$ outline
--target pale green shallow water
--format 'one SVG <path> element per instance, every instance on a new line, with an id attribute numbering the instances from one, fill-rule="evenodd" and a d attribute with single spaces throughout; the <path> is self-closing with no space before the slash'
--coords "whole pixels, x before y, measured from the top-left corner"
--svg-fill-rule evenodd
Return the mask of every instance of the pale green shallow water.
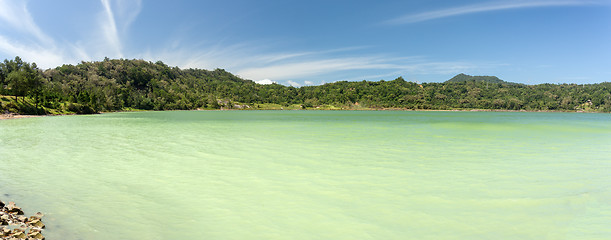
<path id="1" fill-rule="evenodd" d="M 0 121 L 0 200 L 18 202 L 30 215 L 39 210 L 45 213 L 47 239 L 380 239 L 611 239 L 611 114 L 539 113 L 348 111 L 179 111 L 166 112 L 117 113 L 87 116 L 61 116 Z"/>

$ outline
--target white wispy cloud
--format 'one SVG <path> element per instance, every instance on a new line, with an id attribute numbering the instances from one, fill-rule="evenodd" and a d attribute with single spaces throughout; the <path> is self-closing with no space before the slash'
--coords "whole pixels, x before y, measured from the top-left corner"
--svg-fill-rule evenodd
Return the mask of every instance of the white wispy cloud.
<path id="1" fill-rule="evenodd" d="M 476 63 L 465 61 L 435 61 L 422 57 L 413 57 L 393 58 L 386 56 L 351 57 L 337 58 L 327 58 L 323 57 L 316 59 L 295 59 L 288 63 L 284 62 L 279 62 L 257 67 L 249 67 L 236 71 L 240 76 L 247 79 L 262 79 L 266 78 L 282 80 L 290 85 L 294 85 L 286 80 L 296 81 L 302 79 L 306 85 L 312 85 L 314 79 L 319 79 L 323 76 L 333 75 L 343 72 L 341 79 L 336 79 L 330 78 L 324 80 L 327 82 L 332 82 L 340 80 L 377 80 L 381 77 L 397 77 L 403 75 L 419 74 L 423 75 L 456 74 L 462 72 L 467 72 L 479 69 L 493 69 L 503 64 L 480 63 Z M 360 75 L 361 72 L 379 72 L 383 74 L 370 75 Z"/>
<path id="2" fill-rule="evenodd" d="M 57 42 L 37 25 L 27 6 L 30 1 L 16 1 L 0 0 L 0 23 L 5 31 L 0 31 L 0 53 L 12 56 L 19 56 L 26 61 L 35 62 L 41 67 L 48 68 L 68 63 L 76 63 L 82 60 L 100 59 L 105 56 L 114 57 L 123 57 L 121 36 L 126 34 L 131 23 L 135 20 L 141 9 L 141 0 L 101 0 L 103 17 L 98 17 L 98 27 L 92 27 L 94 34 L 86 35 L 90 37 L 72 42 Z M 17 32 L 22 34 L 12 33 Z"/>
<path id="3" fill-rule="evenodd" d="M 0 35 L 0 52 L 5 53 L 10 56 L 19 56 L 23 59 L 27 61 L 31 61 L 36 62 L 38 66 L 40 66 L 44 68 L 52 66 L 57 66 L 58 64 L 66 61 L 66 59 L 63 55 L 58 53 L 56 49 L 50 49 L 44 46 L 34 45 L 23 45 L 17 41 L 13 41 L 5 37 Z"/>
<path id="4" fill-rule="evenodd" d="M 106 52 L 112 52 L 111 57 L 117 57 L 121 58 L 124 56 L 121 35 L 125 35 L 131 23 L 135 20 L 141 9 L 141 0 L 135 0 L 129 1 L 123 0 L 101 0 L 103 8 L 103 13 L 100 22 L 100 28 L 104 37 L 107 47 Z"/>
<path id="5" fill-rule="evenodd" d="M 63 50 L 57 47 L 55 41 L 41 30 L 35 22 L 27 7 L 27 1 L 12 1 L 0 0 L 0 22 L 5 30 L 11 30 L 21 34 L 6 34 L 0 31 L 0 52 L 12 56 L 18 56 L 27 61 L 34 61 L 41 67 L 51 66 L 65 61 L 67 57 L 62 54 Z"/>
<path id="6" fill-rule="evenodd" d="M 608 1 L 594 0 L 531 0 L 527 1 L 523 0 L 517 1 L 500 1 L 488 2 L 477 4 L 445 9 L 431 11 L 413 14 L 409 14 L 386 21 L 385 24 L 403 24 L 421 22 L 430 20 L 462 15 L 484 12 L 506 10 L 512 9 L 527 8 L 562 6 L 568 6 L 589 5 L 610 3 Z"/>
<path id="7" fill-rule="evenodd" d="M 112 10 L 110 0 L 101 0 L 101 2 L 104 7 L 104 16 L 101 22 L 101 28 L 105 37 L 106 42 L 109 44 L 113 51 L 115 56 L 119 57 L 123 57 L 121 49 L 122 49 L 121 43 L 116 25 L 114 14 Z"/>
<path id="8" fill-rule="evenodd" d="M 38 42 L 48 45 L 53 44 L 53 40 L 42 31 L 37 25 L 34 21 L 30 13 L 27 8 L 27 1 L 14 1 L 0 0 L 0 19 L 6 22 L 6 26 L 10 27 L 18 31 L 20 31 L 36 38 Z"/>
<path id="9" fill-rule="evenodd" d="M 277 63 L 259 67 L 246 68 L 236 72 L 241 76 L 253 79 L 271 78 L 272 79 L 283 79 L 300 78 L 320 75 L 325 73 L 349 70 L 364 69 L 391 69 L 401 67 L 390 63 L 384 63 L 381 59 L 373 57 L 357 57 L 353 58 L 338 58 L 322 59 L 308 60 L 310 59 L 287 63 Z"/>

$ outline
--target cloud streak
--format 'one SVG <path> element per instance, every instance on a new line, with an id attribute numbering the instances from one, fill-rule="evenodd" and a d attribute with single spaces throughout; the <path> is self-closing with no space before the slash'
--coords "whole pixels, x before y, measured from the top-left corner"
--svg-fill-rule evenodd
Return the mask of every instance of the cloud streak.
<path id="1" fill-rule="evenodd" d="M 122 50 L 121 43 L 117 29 L 114 14 L 111 5 L 110 0 L 100 0 L 104 8 L 104 16 L 105 21 L 102 21 L 102 25 L 101 27 L 106 40 L 109 44 L 117 57 L 122 57 Z"/>
<path id="2" fill-rule="evenodd" d="M 0 19 L 4 20 L 7 24 L 7 26 L 11 27 L 15 30 L 20 31 L 35 37 L 38 41 L 44 44 L 49 45 L 53 44 L 53 40 L 42 31 L 35 23 L 31 15 L 28 10 L 26 5 L 27 1 L 22 1 L 10 2 L 6 0 L 0 0 Z"/>
<path id="3" fill-rule="evenodd" d="M 128 1 L 112 0 L 101 0 L 104 11 L 100 22 L 102 34 L 108 45 L 110 52 L 114 52 L 112 56 L 122 58 L 123 56 L 123 48 L 121 39 L 121 35 L 125 35 L 131 23 L 135 20 L 141 9 L 141 0 Z M 117 25 L 118 21 L 121 25 Z"/>
<path id="4" fill-rule="evenodd" d="M 19 56 L 23 59 L 27 61 L 36 60 L 37 65 L 44 67 L 51 66 L 57 66 L 57 63 L 65 62 L 65 58 L 54 49 L 49 49 L 43 46 L 33 45 L 23 45 L 18 42 L 12 41 L 0 35 L 0 52 L 6 53 L 15 56 Z"/>
<path id="5" fill-rule="evenodd" d="M 414 14 L 410 14 L 395 18 L 384 22 L 385 24 L 394 25 L 414 23 L 449 17 L 485 12 L 507 10 L 513 9 L 528 8 L 563 6 L 570 6 L 589 5 L 604 4 L 604 1 L 572 0 L 534 0 L 532 1 L 500 1 L 477 4 L 459 7 L 437 10 Z"/>
<path id="6" fill-rule="evenodd" d="M 369 69 L 393 69 L 400 68 L 400 66 L 385 62 L 378 58 L 372 57 L 362 57 L 350 58 L 338 58 L 307 60 L 301 60 L 289 63 L 277 63 L 259 67 L 247 68 L 241 70 L 236 73 L 241 76 L 252 79 L 260 79 L 264 78 L 275 79 L 285 79 L 309 77 L 321 75 L 326 73 L 350 70 Z"/>
<path id="7" fill-rule="evenodd" d="M 94 19 L 98 25 L 92 28 L 92 35 L 85 35 L 89 37 L 72 43 L 68 42 L 57 42 L 37 25 L 29 10 L 27 5 L 29 1 L 16 1 L 0 0 L 0 53 L 12 56 L 18 56 L 27 61 L 35 62 L 43 68 L 53 67 L 68 63 L 76 63 L 82 60 L 100 59 L 105 56 L 120 58 L 124 56 L 122 42 L 123 36 L 127 35 L 128 29 L 139 13 L 142 5 L 141 0 L 100 0 L 102 9 L 102 15 L 94 15 Z"/>
<path id="8" fill-rule="evenodd" d="M 0 0 L 0 22 L 7 31 L 9 29 L 16 32 L 22 33 L 23 35 L 11 33 L 7 34 L 0 32 L 0 53 L 4 53 L 13 56 L 20 56 L 27 61 L 35 60 L 39 66 L 48 66 L 57 64 L 65 61 L 66 57 L 62 55 L 62 51 L 57 47 L 54 40 L 42 31 L 35 22 L 27 7 L 27 1 L 12 1 Z"/>

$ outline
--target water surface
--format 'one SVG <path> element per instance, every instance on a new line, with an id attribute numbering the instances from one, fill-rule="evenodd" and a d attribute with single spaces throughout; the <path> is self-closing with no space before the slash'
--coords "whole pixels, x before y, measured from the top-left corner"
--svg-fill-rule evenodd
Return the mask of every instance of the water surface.
<path id="1" fill-rule="evenodd" d="M 172 112 L 147 112 L 0 120 L 0 200 L 17 202 L 30 214 L 39 211 L 45 212 L 46 239 L 611 239 L 611 114 L 456 112 L 350 111 L 176 111 Z"/>

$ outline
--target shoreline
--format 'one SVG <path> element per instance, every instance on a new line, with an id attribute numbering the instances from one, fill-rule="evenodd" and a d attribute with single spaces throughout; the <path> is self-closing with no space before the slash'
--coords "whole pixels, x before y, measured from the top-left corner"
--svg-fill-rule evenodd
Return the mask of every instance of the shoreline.
<path id="1" fill-rule="evenodd" d="M 0 120 L 18 119 L 39 117 L 73 115 L 90 115 L 112 113 L 127 112 L 172 111 L 262 111 L 270 110 L 273 111 L 411 111 L 415 112 L 419 111 L 424 112 L 529 112 L 533 113 L 537 112 L 546 113 L 605 113 L 607 112 L 573 111 L 540 110 L 515 110 L 493 109 L 414 109 L 392 108 L 372 108 L 350 109 L 318 109 L 314 108 L 310 109 L 273 109 L 202 109 L 178 110 L 137 110 L 133 111 L 127 110 L 107 112 L 101 112 L 93 114 L 58 114 L 36 115 L 24 115 L 12 113 L 4 114 L 0 114 Z"/>
<path id="2" fill-rule="evenodd" d="M 48 116 L 53 116 L 51 115 L 23 115 L 10 113 L 8 114 L 0 114 L 0 120 L 16 119 L 25 118 L 39 117 Z"/>

